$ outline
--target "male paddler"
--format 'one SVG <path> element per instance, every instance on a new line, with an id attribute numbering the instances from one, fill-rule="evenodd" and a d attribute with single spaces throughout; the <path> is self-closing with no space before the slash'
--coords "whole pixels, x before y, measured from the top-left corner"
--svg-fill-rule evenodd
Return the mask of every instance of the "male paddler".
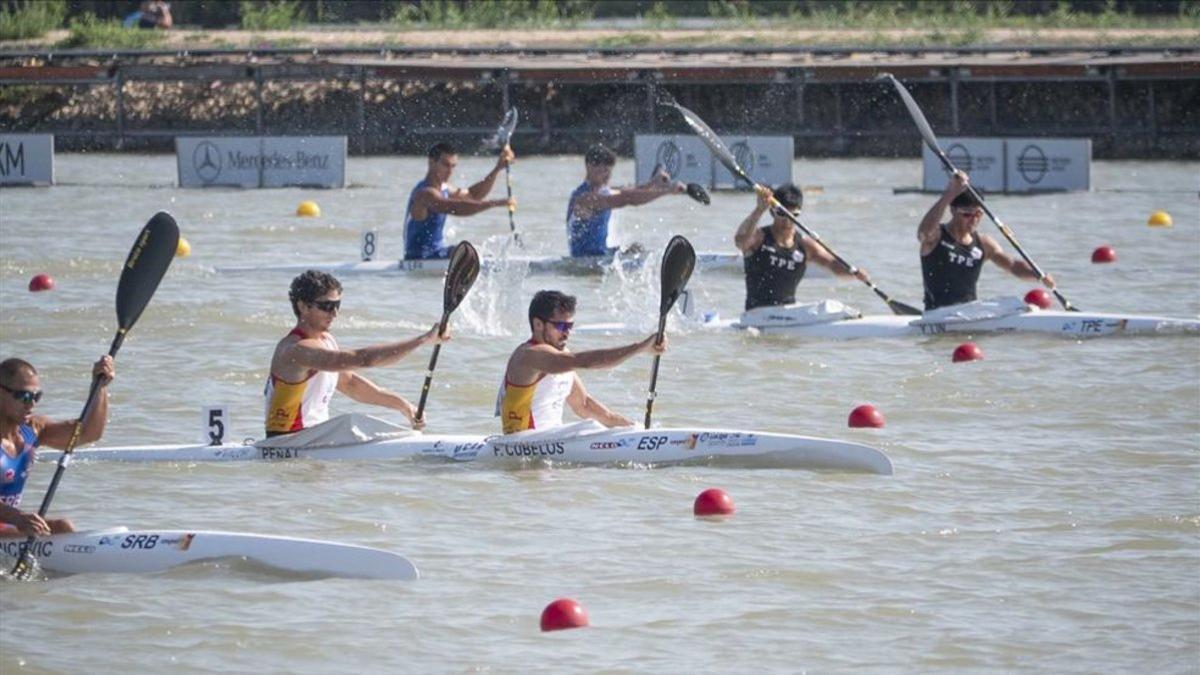
<path id="1" fill-rule="evenodd" d="M 65 450 L 73 433 L 76 420 L 53 421 L 44 416 L 34 414 L 33 409 L 43 395 L 38 373 L 32 364 L 18 358 L 9 358 L 0 363 L 0 536 L 14 536 L 18 534 L 41 536 L 76 531 L 68 519 L 44 519 L 34 511 L 23 511 L 19 509 L 26 480 L 33 467 L 36 449 L 43 445 Z M 108 402 L 107 388 L 115 375 L 113 359 L 106 355 L 93 365 L 93 376 L 99 379 L 99 389 L 95 402 L 83 423 L 77 445 L 93 442 L 100 438 L 106 425 Z"/>
<path id="2" fill-rule="evenodd" d="M 438 338 L 438 324 L 430 330 L 412 339 L 349 350 L 341 349 L 329 330 L 340 309 L 342 287 L 339 281 L 328 273 L 309 269 L 291 282 L 289 297 L 297 321 L 295 327 L 276 345 L 265 390 L 266 406 L 266 436 L 273 436 L 299 431 L 329 419 L 328 403 L 336 389 L 358 402 L 395 409 L 406 416 L 414 428 L 424 428 L 425 419 L 414 419 L 416 409 L 408 400 L 378 386 L 368 379 L 356 373 L 355 369 L 388 365 L 396 362 L 423 344 L 448 340 L 449 336 Z"/>
<path id="3" fill-rule="evenodd" d="M 787 305 L 795 302 L 795 291 L 805 274 L 809 261 L 831 270 L 836 276 L 853 277 L 869 282 L 870 276 L 860 267 L 855 274 L 837 260 L 818 242 L 803 235 L 788 216 L 769 203 L 772 195 L 781 206 L 794 215 L 799 215 L 802 205 L 803 193 L 795 184 L 785 183 L 772 190 L 761 186 L 757 191 L 757 201 L 753 210 L 738 227 L 734 236 L 734 244 L 743 252 L 746 287 L 745 309 L 750 310 L 758 307 Z M 759 220 L 770 209 L 773 221 L 767 226 L 758 227 Z"/>
<path id="4" fill-rule="evenodd" d="M 978 231 L 977 226 L 983 214 L 982 205 L 968 188 L 970 179 L 963 171 L 956 171 L 950 178 L 941 196 L 925 215 L 918 228 L 917 236 L 919 240 L 924 286 L 924 306 L 926 310 L 975 301 L 977 284 L 984 261 L 989 260 L 1019 278 L 1036 280 L 1039 276 L 1027 262 L 1009 257 L 994 239 Z M 1043 282 L 1048 288 L 1054 288 L 1055 283 L 1051 275 L 1046 275 Z M 950 222 L 942 225 L 942 218 L 948 206 L 951 214 Z"/>
<path id="5" fill-rule="evenodd" d="M 595 420 L 608 427 L 631 426 L 634 422 L 610 409 L 588 394 L 576 370 L 614 367 L 639 352 L 648 351 L 659 355 L 666 350 L 666 338 L 661 345 L 655 343 L 657 335 L 624 346 L 573 353 L 566 346 L 573 324 L 576 302 L 575 297 L 553 290 L 542 290 L 535 294 L 529 306 L 528 317 L 532 337 L 516 349 L 510 357 L 498 398 L 497 413 L 501 418 L 503 432 L 507 434 L 532 429 L 544 429 L 562 425 L 564 403 L 579 417 Z"/>
<path id="6" fill-rule="evenodd" d="M 458 152 L 451 144 L 442 142 L 434 145 L 428 150 L 428 167 L 426 175 L 411 191 L 406 209 L 404 229 L 405 247 L 404 258 L 410 260 L 447 258 L 451 249 L 444 241 L 443 232 L 447 215 L 470 216 L 494 207 L 516 205 L 515 198 L 503 199 L 485 199 L 492 189 L 499 173 L 516 158 L 510 146 L 503 147 L 495 166 L 483 179 L 466 189 L 453 187 L 449 181 L 458 163 Z"/>
<path id="7" fill-rule="evenodd" d="M 608 186 L 617 157 L 608 147 L 598 144 L 590 147 L 585 154 L 585 180 L 571 194 L 566 213 L 566 233 L 571 257 L 612 255 L 617 247 L 609 245 L 610 223 L 613 209 L 642 205 L 669 194 L 684 194 L 687 188 L 682 182 L 671 181 L 668 174 L 660 168 L 645 185 L 615 189 Z"/>

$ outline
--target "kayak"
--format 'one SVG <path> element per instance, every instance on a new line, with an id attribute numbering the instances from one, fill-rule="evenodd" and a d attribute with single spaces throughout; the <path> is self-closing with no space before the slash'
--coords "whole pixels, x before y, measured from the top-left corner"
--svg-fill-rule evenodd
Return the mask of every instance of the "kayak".
<path id="1" fill-rule="evenodd" d="M 385 550 L 309 539 L 216 531 L 158 530 L 132 531 L 124 527 L 54 535 L 35 540 L 30 551 L 43 571 L 56 574 L 102 573 L 152 573 L 191 563 L 224 559 L 242 559 L 274 570 L 306 576 L 398 580 L 418 579 L 418 570 L 406 557 Z M 0 551 L 15 559 L 25 545 L 26 537 L 0 538 Z"/>
<path id="2" fill-rule="evenodd" d="M 949 334 L 1026 333 L 1052 334 L 1072 338 L 1085 338 L 1124 335 L 1200 335 L 1200 319 L 1127 314 L 1043 310 L 1015 298 L 1001 301 L 985 301 L 938 309 L 920 316 L 880 315 L 863 315 L 837 301 L 827 300 L 819 303 L 755 309 L 734 320 L 724 319 L 714 313 L 706 313 L 693 324 L 701 331 L 753 331 L 766 335 L 800 336 L 837 339 L 884 338 Z M 635 328 L 622 323 L 600 323 L 575 327 L 577 333 L 618 333 L 633 332 Z M 1013 300 L 1021 305 L 1014 309 Z M 1005 309 L 991 312 L 998 306 Z"/>
<path id="3" fill-rule="evenodd" d="M 80 449 L 73 452 L 76 460 L 205 462 L 214 461 L 341 460 L 383 460 L 417 458 L 469 462 L 496 468 L 518 468 L 532 464 L 666 466 L 684 464 L 706 464 L 751 468 L 784 468 L 893 474 L 892 461 L 879 449 L 857 443 L 795 435 L 719 429 L 668 428 L 644 430 L 630 427 L 609 429 L 589 420 L 547 430 L 535 430 L 500 436 L 423 434 L 412 430 L 401 436 L 317 447 L 271 447 L 263 444 L 175 445 L 150 445 Z M 55 459 L 56 452 L 42 452 L 39 458 Z"/>
<path id="4" fill-rule="evenodd" d="M 597 275 L 617 267 L 628 271 L 642 268 L 651 257 L 643 253 L 615 256 L 568 257 L 564 256 L 527 256 L 487 257 L 481 258 L 481 270 L 487 272 L 526 267 L 530 273 L 576 275 Z M 448 259 L 418 260 L 402 260 L 373 260 L 357 262 L 334 262 L 295 264 L 239 265 L 219 266 L 214 269 L 219 273 L 249 273 L 272 272 L 299 274 L 311 268 L 337 275 L 380 275 L 397 274 L 420 275 L 444 275 L 448 265 Z M 742 255 L 738 253 L 701 252 L 696 255 L 696 267 L 704 270 L 743 273 Z M 806 278 L 834 279 L 833 273 L 819 265 L 809 266 Z"/>

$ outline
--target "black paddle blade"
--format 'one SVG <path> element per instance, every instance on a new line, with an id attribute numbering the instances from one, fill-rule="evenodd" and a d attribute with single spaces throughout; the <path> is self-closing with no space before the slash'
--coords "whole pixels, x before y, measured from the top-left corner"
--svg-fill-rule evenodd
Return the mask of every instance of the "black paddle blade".
<path id="1" fill-rule="evenodd" d="M 686 286 L 694 270 L 696 258 L 694 248 L 687 239 L 680 235 L 676 235 L 667 244 L 662 260 L 661 275 L 660 318 L 665 316 L 671 309 Z"/>
<path id="2" fill-rule="evenodd" d="M 688 183 L 686 187 L 686 193 L 694 200 L 705 205 L 711 205 L 711 199 L 709 194 L 703 186 L 697 183 Z"/>
<path id="3" fill-rule="evenodd" d="M 140 233 L 124 264 L 117 288 L 116 309 L 119 327 L 125 332 L 135 324 L 150 301 L 176 254 L 180 235 L 178 226 L 172 216 L 164 211 L 153 216 Z"/>
<path id="4" fill-rule="evenodd" d="M 455 310 L 462 301 L 476 280 L 480 271 L 480 261 L 477 251 L 470 242 L 464 240 L 459 242 L 451 252 L 445 281 L 443 312 L 447 315 Z"/>
<path id="5" fill-rule="evenodd" d="M 936 137 L 924 114 L 907 89 L 899 80 L 889 73 L 881 73 L 876 79 L 889 80 L 899 95 L 927 145 L 937 154 L 941 154 L 941 150 Z"/>
<path id="6" fill-rule="evenodd" d="M 920 315 L 924 313 L 922 311 L 908 304 L 895 300 L 889 300 L 886 302 L 895 315 Z"/>

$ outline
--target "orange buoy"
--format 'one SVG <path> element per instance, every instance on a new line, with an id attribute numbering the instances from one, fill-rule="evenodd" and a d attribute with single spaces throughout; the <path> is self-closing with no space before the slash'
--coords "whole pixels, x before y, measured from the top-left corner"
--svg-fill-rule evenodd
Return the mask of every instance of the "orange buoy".
<path id="1" fill-rule="evenodd" d="M 882 428 L 885 424 L 885 417 L 875 407 L 869 404 L 863 404 L 851 411 L 848 420 L 848 426 L 852 428 Z"/>
<path id="2" fill-rule="evenodd" d="M 589 620 L 586 612 L 579 603 L 572 599 L 566 598 L 559 598 L 547 605 L 541 615 L 540 624 L 541 630 L 544 632 L 585 627 L 589 625 Z"/>
<path id="3" fill-rule="evenodd" d="M 977 345 L 971 342 L 967 342 L 959 345 L 953 352 L 952 361 L 956 363 L 974 361 L 983 359 L 983 352 Z"/>
<path id="4" fill-rule="evenodd" d="M 734 514 L 735 506 L 733 500 L 725 491 L 718 488 L 710 488 L 703 491 L 694 499 L 693 512 L 696 517 L 727 516 Z"/>

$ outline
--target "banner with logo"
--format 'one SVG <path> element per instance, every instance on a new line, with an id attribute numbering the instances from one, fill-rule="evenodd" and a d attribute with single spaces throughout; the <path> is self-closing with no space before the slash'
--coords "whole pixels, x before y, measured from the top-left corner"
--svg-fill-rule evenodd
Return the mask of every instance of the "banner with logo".
<path id="1" fill-rule="evenodd" d="M 346 136 L 310 137 L 249 137 L 245 136 L 199 137 L 176 137 L 178 180 L 180 187 L 234 187 L 251 188 L 274 187 L 344 187 L 347 141 Z"/>
<path id="2" fill-rule="evenodd" d="M 661 164 L 674 179 L 686 183 L 694 182 L 707 186 L 712 186 L 712 157 L 710 152 L 701 140 L 693 135 L 635 135 L 634 150 L 636 184 L 645 184 L 650 178 L 655 166 Z"/>
<path id="3" fill-rule="evenodd" d="M 712 154 L 707 147 L 698 137 L 689 134 L 677 136 L 669 135 L 635 135 L 635 174 L 638 185 L 647 182 L 656 164 L 662 164 L 675 180 L 698 183 L 714 189 L 746 188 L 740 179 L 735 182 L 734 177 Z M 772 186 L 792 181 L 793 138 L 789 136 L 729 136 L 722 139 L 741 165 L 754 180 Z"/>
<path id="4" fill-rule="evenodd" d="M 1065 191 L 1090 190 L 1091 139 L 1007 138 L 947 138 L 942 140 L 943 148 L 956 166 L 969 174 L 973 185 L 985 192 L 1015 193 L 1043 191 Z M 923 147 L 923 191 L 940 192 L 945 188 L 948 175 L 941 162 L 928 147 Z"/>
<path id="5" fill-rule="evenodd" d="M 792 181 L 792 162 L 794 155 L 794 139 L 790 136 L 747 136 L 733 137 L 727 136 L 722 138 L 742 169 L 757 183 L 773 187 Z M 713 189 L 749 189 L 744 180 L 737 178 L 718 160 L 713 158 L 714 174 L 712 185 Z"/>
<path id="6" fill-rule="evenodd" d="M 47 134 L 18 134 L 0 133 L 0 185 L 52 185 L 54 181 L 54 136 Z"/>

